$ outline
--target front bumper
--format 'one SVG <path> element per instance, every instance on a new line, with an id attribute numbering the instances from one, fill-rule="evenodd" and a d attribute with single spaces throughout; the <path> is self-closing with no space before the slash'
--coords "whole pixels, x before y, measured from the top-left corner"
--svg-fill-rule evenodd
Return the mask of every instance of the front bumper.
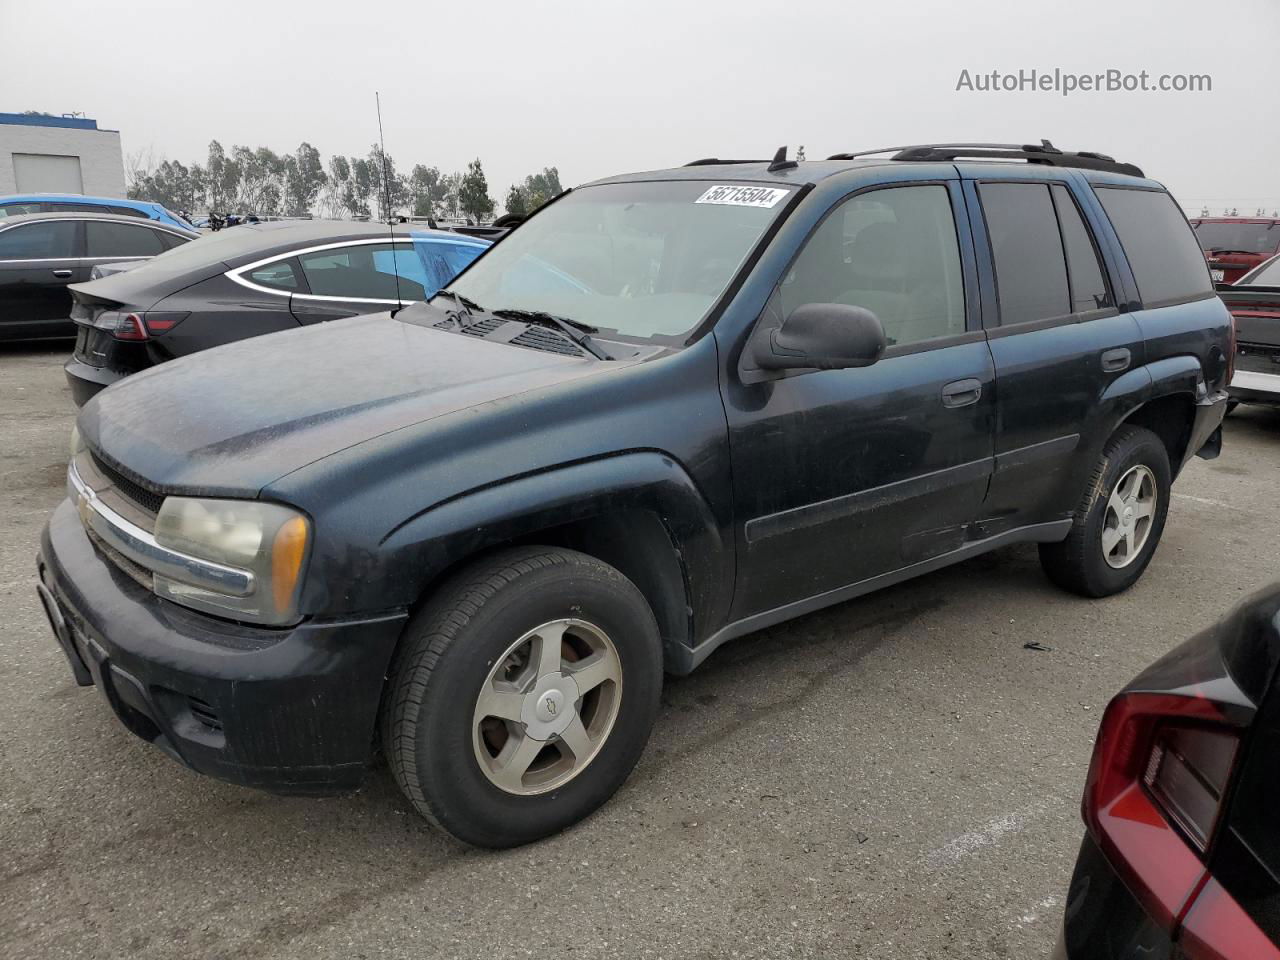
<path id="1" fill-rule="evenodd" d="M 328 793 L 357 787 L 371 759 L 376 721 L 385 675 L 407 615 L 403 610 L 357 620 L 312 621 L 284 630 L 239 625 L 191 611 L 155 596 L 102 556 L 89 539 L 70 500 L 59 505 L 44 531 L 38 560 L 41 600 L 78 683 L 98 686 L 126 728 L 198 772 L 235 783 L 285 793 Z"/>

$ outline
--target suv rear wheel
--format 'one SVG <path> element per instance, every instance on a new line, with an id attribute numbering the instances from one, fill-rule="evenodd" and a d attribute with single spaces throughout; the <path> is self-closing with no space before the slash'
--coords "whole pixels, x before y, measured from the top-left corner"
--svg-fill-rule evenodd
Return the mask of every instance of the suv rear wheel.
<path id="1" fill-rule="evenodd" d="M 506 550 L 452 578 L 411 621 L 394 664 L 383 715 L 383 741 L 393 775 L 413 806 L 432 824 L 466 842 L 485 847 L 512 847 L 552 834 L 587 816 L 618 789 L 640 756 L 657 713 L 662 680 L 661 644 L 653 614 L 637 588 L 615 568 L 573 550 L 534 547 Z"/>
<path id="2" fill-rule="evenodd" d="M 1137 581 L 1152 558 L 1164 528 L 1170 497 L 1171 473 L 1166 448 L 1157 435 L 1142 427 L 1123 426 L 1108 440 L 1074 517 L 1074 524 L 1068 537 L 1063 542 L 1040 545 L 1040 558 L 1046 574 L 1058 586 L 1086 597 L 1104 597 L 1123 591 Z"/>

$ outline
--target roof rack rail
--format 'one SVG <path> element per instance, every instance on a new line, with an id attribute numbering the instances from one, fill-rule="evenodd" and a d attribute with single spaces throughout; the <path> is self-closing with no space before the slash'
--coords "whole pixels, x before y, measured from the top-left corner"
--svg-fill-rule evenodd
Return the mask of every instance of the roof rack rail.
<path id="1" fill-rule="evenodd" d="M 769 160 L 759 159 L 723 159 L 712 157 L 694 160 L 683 165 L 689 167 L 708 165 L 725 165 L 758 163 L 769 163 Z"/>
<path id="2" fill-rule="evenodd" d="M 1098 170 L 1144 178 L 1144 172 L 1134 164 L 1117 161 L 1108 155 L 1089 151 L 1065 152 L 1055 147 L 1047 140 L 1042 140 L 1039 145 L 984 143 L 957 143 L 913 145 L 835 154 L 827 159 L 846 160 L 892 152 L 892 160 L 948 162 L 960 159 L 986 159 L 1023 160 L 1033 164 Z"/>

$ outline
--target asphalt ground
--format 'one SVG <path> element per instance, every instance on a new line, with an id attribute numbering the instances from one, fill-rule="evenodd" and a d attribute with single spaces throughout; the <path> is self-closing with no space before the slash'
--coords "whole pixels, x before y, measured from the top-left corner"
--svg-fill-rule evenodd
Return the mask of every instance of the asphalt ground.
<path id="1" fill-rule="evenodd" d="M 39 531 L 63 493 L 68 436 L 74 412 L 60 369 L 67 347 L 0 347 L 0 730 L 0 958 L 486 958 L 1015 958 L 1046 957 L 1058 931 L 1066 886 L 1082 832 L 1078 804 L 1095 729 L 1107 699 L 1141 668 L 1278 574 L 1280 545 L 1275 478 L 1280 472 L 1280 414 L 1244 407 L 1229 420 L 1222 458 L 1192 463 L 1177 483 L 1164 541 L 1142 582 L 1123 596 L 1092 602 L 1062 594 L 1044 579 L 1033 546 L 1007 549 L 731 643 L 688 679 L 668 680 L 661 714 L 643 760 L 619 794 L 586 823 L 547 841 L 501 854 L 467 849 L 433 832 L 413 814 L 383 770 L 357 795 L 324 800 L 280 798 L 200 778 L 124 731 L 96 690 L 76 688 L 32 588 Z"/>

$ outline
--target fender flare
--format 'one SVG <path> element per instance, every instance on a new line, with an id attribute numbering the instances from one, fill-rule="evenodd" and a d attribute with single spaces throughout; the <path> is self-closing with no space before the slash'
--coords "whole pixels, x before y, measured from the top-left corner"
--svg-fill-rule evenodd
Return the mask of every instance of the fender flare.
<path id="1" fill-rule="evenodd" d="M 660 450 L 642 450 L 562 465 L 475 489 L 433 505 L 394 527 L 380 542 L 382 554 L 398 569 L 413 571 L 407 605 L 421 597 L 440 576 L 470 557 L 512 541 L 529 541 L 541 531 L 628 511 L 643 511 L 658 517 L 668 538 L 683 586 L 684 629 L 679 637 L 664 636 L 664 642 L 692 646 L 693 638 L 718 624 L 727 612 L 733 589 L 734 553 L 706 497 L 681 464 Z"/>

